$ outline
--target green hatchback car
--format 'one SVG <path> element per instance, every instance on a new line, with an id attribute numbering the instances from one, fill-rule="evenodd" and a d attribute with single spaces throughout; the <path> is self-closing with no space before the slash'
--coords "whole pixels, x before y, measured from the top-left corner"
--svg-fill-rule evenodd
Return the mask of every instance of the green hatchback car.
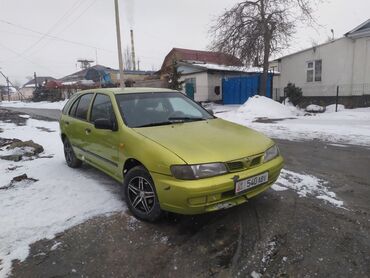
<path id="1" fill-rule="evenodd" d="M 97 89 L 80 92 L 72 96 L 63 109 L 60 121 L 61 136 L 64 146 L 65 159 L 69 167 L 75 168 L 86 162 L 107 174 L 123 184 L 124 197 L 131 212 L 138 218 L 149 221 L 154 221 L 160 217 L 162 210 L 182 214 L 197 214 L 224 209 L 244 203 L 250 198 L 267 190 L 277 179 L 283 166 L 283 159 L 273 141 L 265 136 L 251 129 L 217 118 L 180 92 L 166 89 L 146 88 L 126 88 L 124 89 Z"/>

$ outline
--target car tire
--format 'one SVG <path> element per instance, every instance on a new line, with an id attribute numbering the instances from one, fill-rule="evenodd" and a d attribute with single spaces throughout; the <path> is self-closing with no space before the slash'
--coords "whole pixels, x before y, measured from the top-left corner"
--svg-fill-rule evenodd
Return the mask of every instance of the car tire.
<path id="1" fill-rule="evenodd" d="M 72 146 L 67 138 L 65 138 L 64 142 L 63 140 L 64 148 L 64 153 L 66 162 L 69 167 L 73 168 L 77 168 L 81 167 L 82 163 L 82 161 L 76 157 L 76 156 L 73 150 Z"/>
<path id="2" fill-rule="evenodd" d="M 153 222 L 159 219 L 162 213 L 158 199 L 154 183 L 148 171 L 144 167 L 140 166 L 136 166 L 128 171 L 124 179 L 124 196 L 127 204 L 130 210 L 134 216 L 142 220 Z"/>

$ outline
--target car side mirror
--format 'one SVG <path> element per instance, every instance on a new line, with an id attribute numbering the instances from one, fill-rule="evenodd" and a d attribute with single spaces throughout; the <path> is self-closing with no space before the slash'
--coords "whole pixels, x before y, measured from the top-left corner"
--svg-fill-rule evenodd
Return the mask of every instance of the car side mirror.
<path id="1" fill-rule="evenodd" d="M 105 118 L 101 118 L 94 121 L 94 125 L 96 129 L 101 129 L 114 130 L 114 123 L 110 120 Z"/>

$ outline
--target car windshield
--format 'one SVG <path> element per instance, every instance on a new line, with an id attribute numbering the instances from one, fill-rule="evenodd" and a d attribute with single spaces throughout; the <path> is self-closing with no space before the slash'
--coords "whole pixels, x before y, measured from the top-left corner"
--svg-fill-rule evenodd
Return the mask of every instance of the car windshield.
<path id="1" fill-rule="evenodd" d="M 146 93 L 120 94 L 116 95 L 116 99 L 123 117 L 127 126 L 135 128 L 142 127 L 155 126 L 195 121 L 200 121 L 215 118 L 200 106 L 186 97 L 182 93 L 170 92 L 160 92 L 158 93 Z"/>

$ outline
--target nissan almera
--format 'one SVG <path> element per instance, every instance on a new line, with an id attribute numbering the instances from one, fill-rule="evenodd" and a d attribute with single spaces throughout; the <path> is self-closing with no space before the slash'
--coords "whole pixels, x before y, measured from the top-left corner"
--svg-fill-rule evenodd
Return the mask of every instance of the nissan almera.
<path id="1" fill-rule="evenodd" d="M 166 89 L 142 88 L 126 88 L 124 89 L 97 89 L 80 92 L 72 96 L 63 109 L 60 121 L 61 137 L 64 147 L 65 158 L 69 167 L 76 168 L 85 162 L 104 172 L 122 184 L 125 199 L 130 210 L 138 218 L 149 221 L 154 221 L 160 217 L 162 210 L 182 214 L 198 214 L 220 210 L 245 203 L 251 198 L 267 190 L 277 179 L 283 166 L 283 159 L 275 143 L 267 137 L 249 128 L 217 118 L 180 92 Z"/>

